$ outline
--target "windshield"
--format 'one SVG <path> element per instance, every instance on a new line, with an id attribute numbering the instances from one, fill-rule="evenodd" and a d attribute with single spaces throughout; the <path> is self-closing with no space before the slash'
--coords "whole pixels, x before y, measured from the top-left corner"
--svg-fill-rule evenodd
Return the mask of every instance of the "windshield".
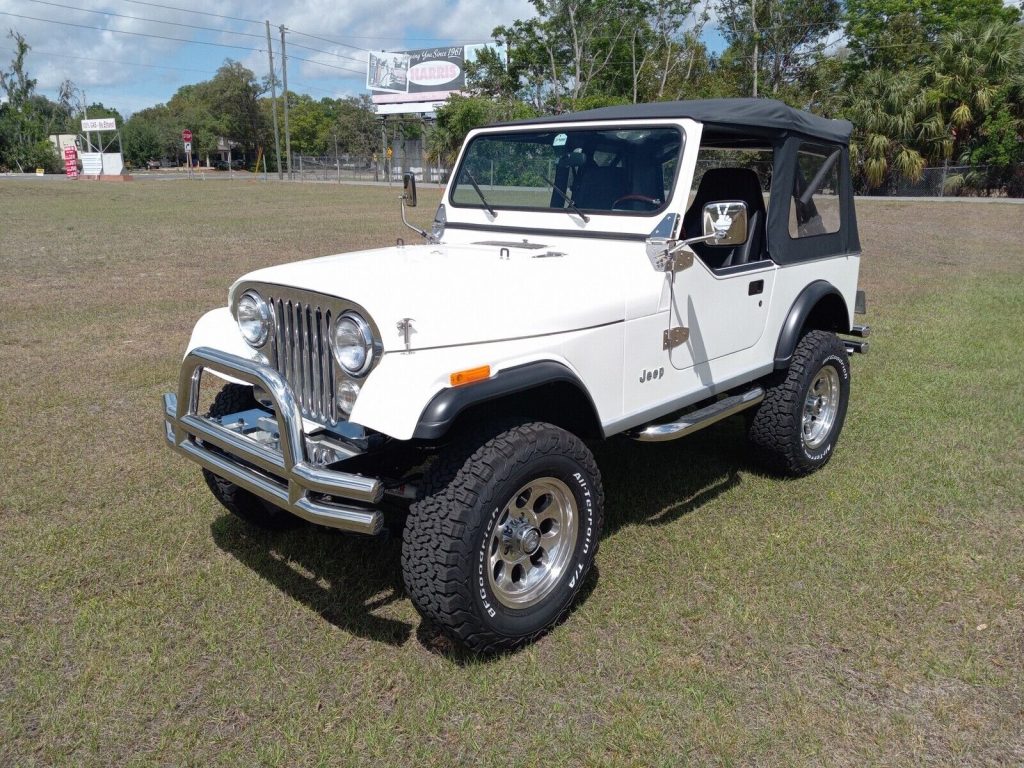
<path id="1" fill-rule="evenodd" d="M 471 141 L 457 170 L 449 201 L 453 206 L 497 209 L 559 210 L 568 213 L 582 211 L 602 213 L 649 214 L 664 208 L 672 193 L 683 139 L 681 131 L 674 127 L 603 129 L 550 129 L 479 135 Z"/>

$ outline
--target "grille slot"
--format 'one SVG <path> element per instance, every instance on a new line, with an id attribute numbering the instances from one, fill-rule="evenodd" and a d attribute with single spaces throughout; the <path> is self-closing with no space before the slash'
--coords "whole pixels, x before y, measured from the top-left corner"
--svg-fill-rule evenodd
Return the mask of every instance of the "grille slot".
<path id="1" fill-rule="evenodd" d="M 268 302 L 273 307 L 274 321 L 274 352 L 275 366 L 290 384 L 304 416 L 319 422 L 334 425 L 339 422 L 335 400 L 335 376 L 329 339 L 333 311 L 315 304 L 287 297 L 269 297 Z"/>

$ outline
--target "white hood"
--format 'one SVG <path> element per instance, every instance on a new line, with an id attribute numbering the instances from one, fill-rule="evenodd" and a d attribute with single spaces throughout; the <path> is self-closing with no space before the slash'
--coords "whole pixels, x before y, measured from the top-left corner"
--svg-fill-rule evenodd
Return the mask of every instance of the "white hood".
<path id="1" fill-rule="evenodd" d="M 412 318 L 411 348 L 416 349 L 503 340 L 564 332 L 624 320 L 625 298 L 620 275 L 623 269 L 621 248 L 587 242 L 550 242 L 543 248 L 534 250 L 512 247 L 504 251 L 497 245 L 417 245 L 347 253 L 262 269 L 246 275 L 238 283 L 256 281 L 309 290 L 342 298 L 363 306 L 381 332 L 385 351 L 404 350 L 404 338 L 395 326 L 405 318 Z"/>

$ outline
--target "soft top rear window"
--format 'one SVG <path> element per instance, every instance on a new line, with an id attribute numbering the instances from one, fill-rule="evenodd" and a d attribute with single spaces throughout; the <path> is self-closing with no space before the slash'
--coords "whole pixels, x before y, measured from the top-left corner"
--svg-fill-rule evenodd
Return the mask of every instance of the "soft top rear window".
<path id="1" fill-rule="evenodd" d="M 673 192 L 683 140 L 682 132 L 674 127 L 630 127 L 619 129 L 550 129 L 482 134 L 471 141 L 455 174 L 449 200 L 454 207 L 558 211 L 643 215 L 656 213 L 664 209 Z"/>

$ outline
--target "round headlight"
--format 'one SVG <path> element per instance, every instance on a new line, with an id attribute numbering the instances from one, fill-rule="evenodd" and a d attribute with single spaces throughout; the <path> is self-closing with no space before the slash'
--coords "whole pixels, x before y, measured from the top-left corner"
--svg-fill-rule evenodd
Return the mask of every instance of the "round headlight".
<path id="1" fill-rule="evenodd" d="M 240 332 L 247 343 L 254 347 L 259 347 L 265 344 L 269 336 L 271 325 L 271 314 L 269 306 L 259 294 L 253 291 L 247 291 L 240 299 L 237 306 L 237 321 Z"/>
<path id="2" fill-rule="evenodd" d="M 345 313 L 334 324 L 332 349 L 337 362 L 346 373 L 353 376 L 360 376 L 368 370 L 373 360 L 373 339 L 372 332 L 367 322 L 356 313 Z"/>

